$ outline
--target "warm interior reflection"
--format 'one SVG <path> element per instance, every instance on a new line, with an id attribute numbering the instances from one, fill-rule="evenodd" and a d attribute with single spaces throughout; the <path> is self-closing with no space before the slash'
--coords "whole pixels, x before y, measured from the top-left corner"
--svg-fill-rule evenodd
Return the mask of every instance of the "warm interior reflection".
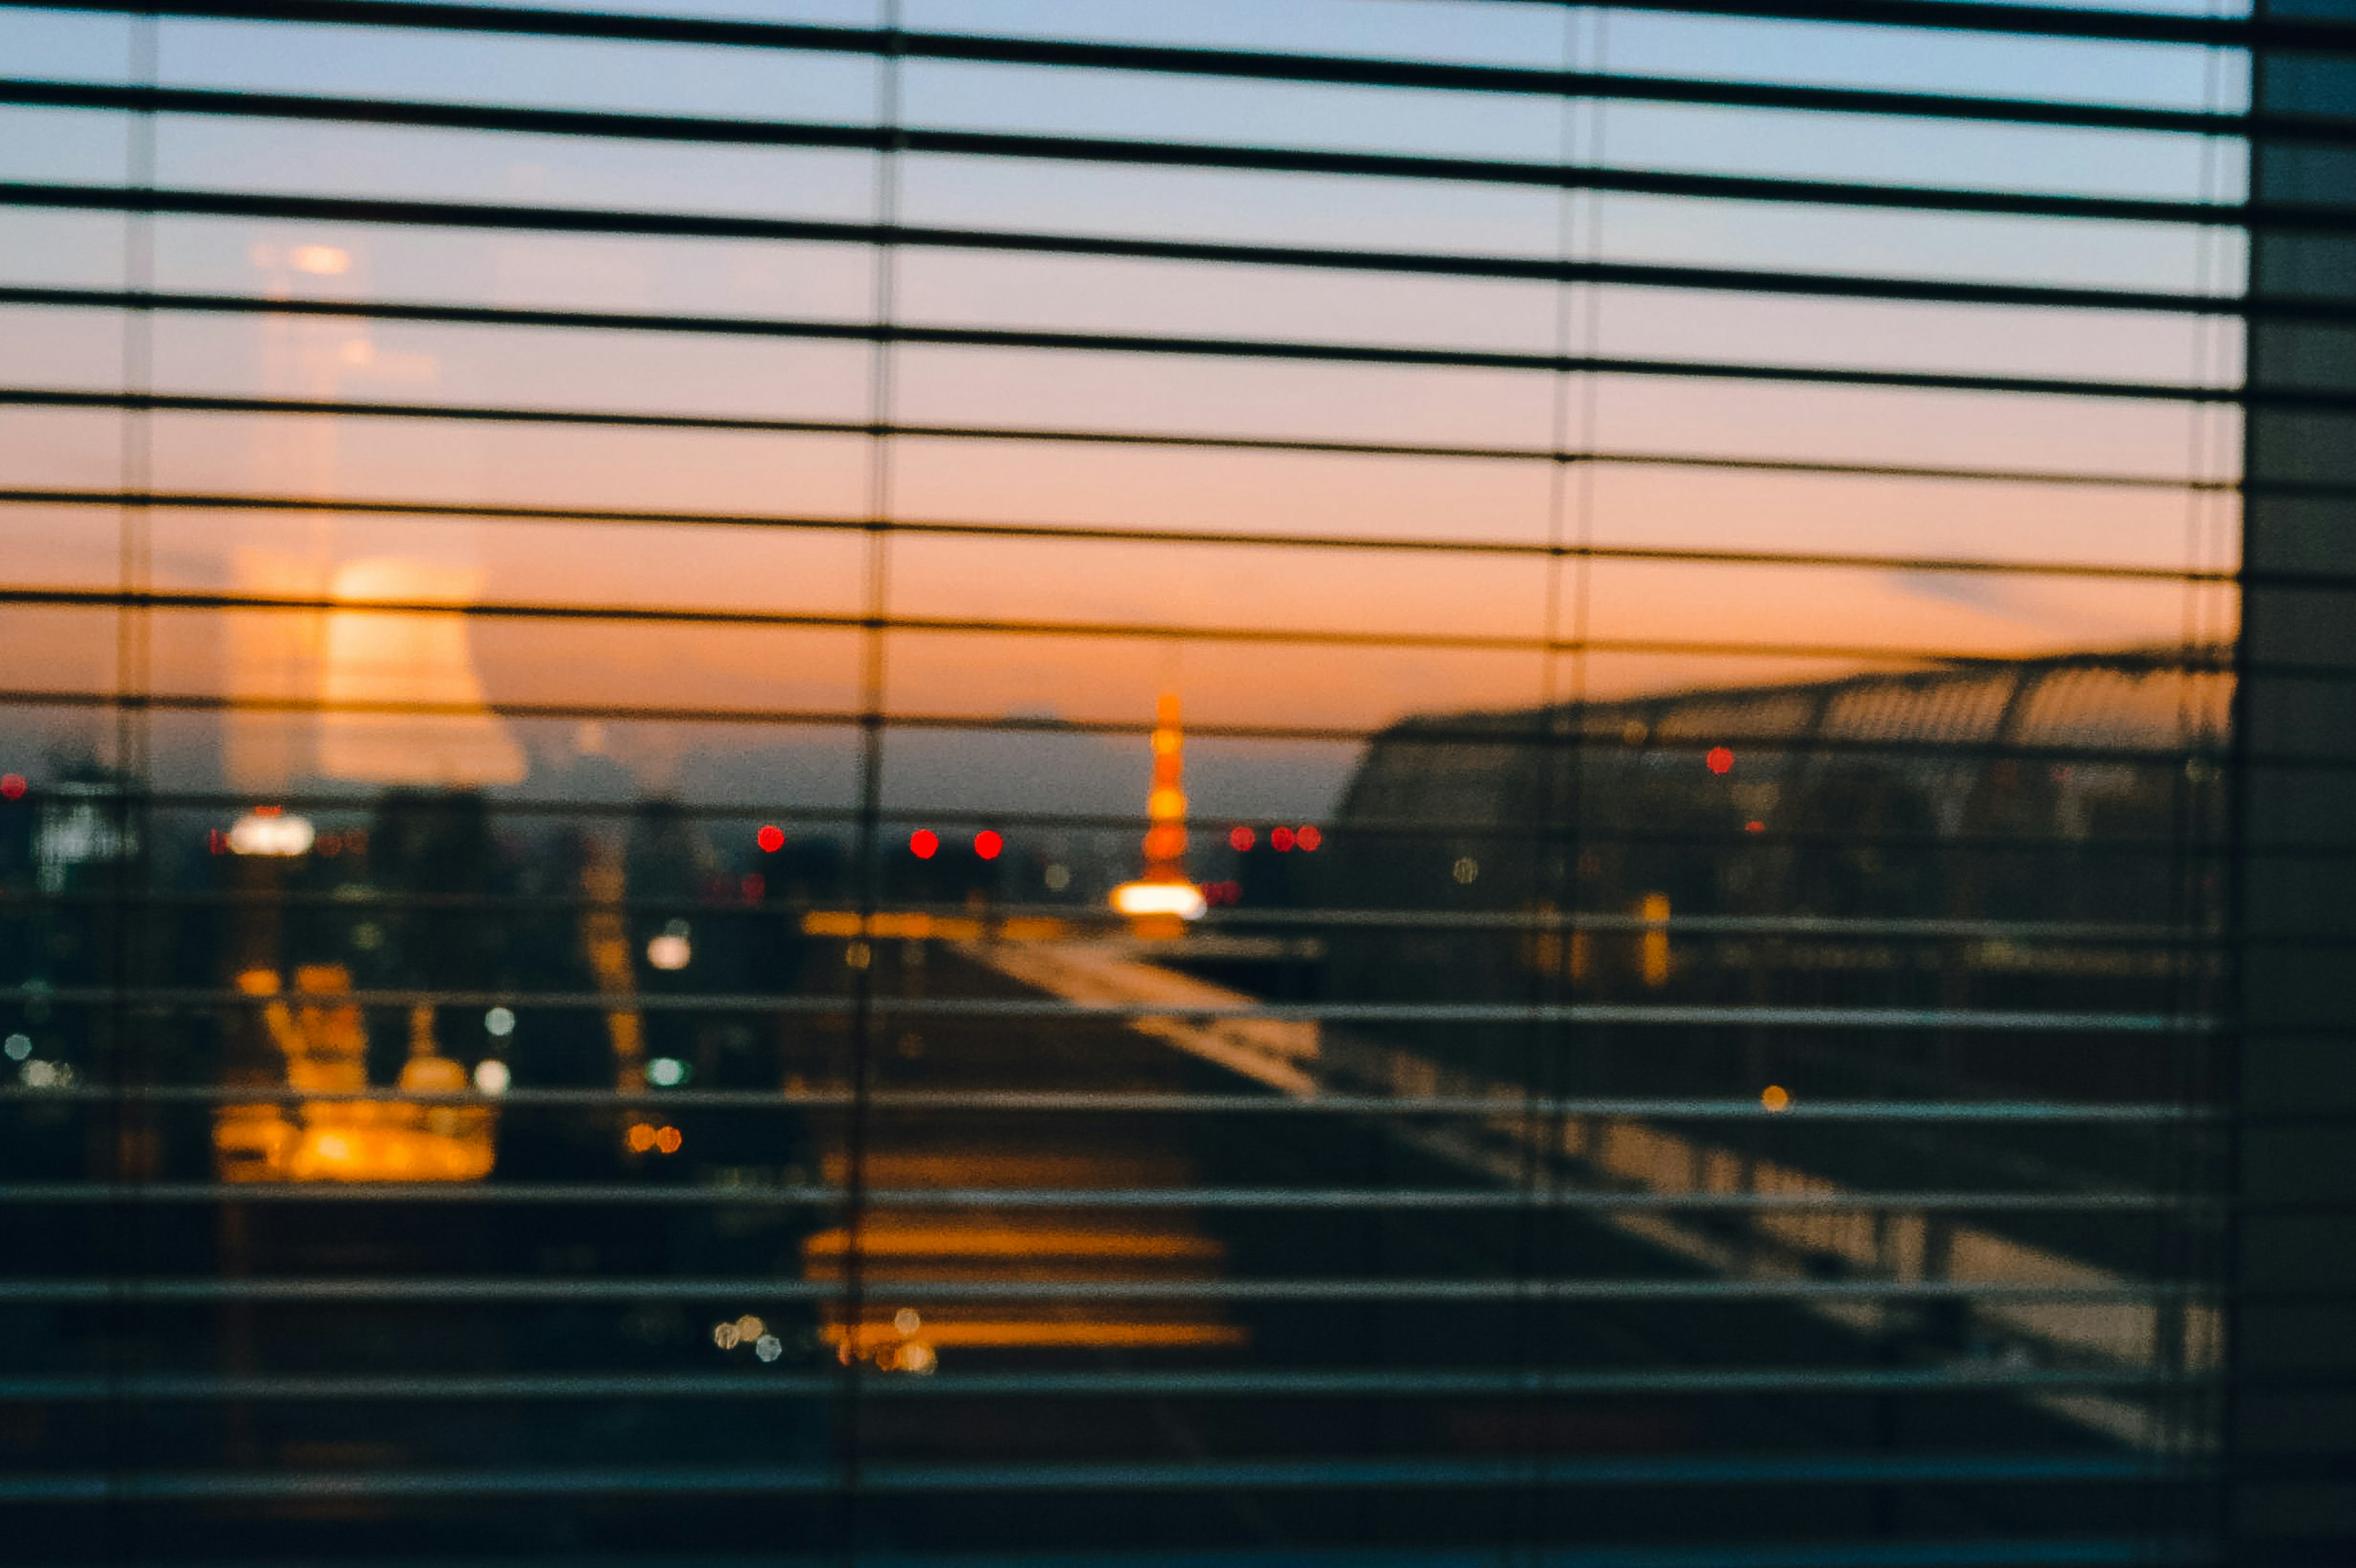
<path id="1" fill-rule="evenodd" d="M 256 1000 L 262 1030 L 284 1061 L 284 1083 L 300 1096 L 286 1101 L 224 1105 L 216 1115 L 213 1136 L 217 1169 L 230 1181 L 365 1182 L 479 1181 L 492 1171 L 497 1111 L 487 1105 L 439 1104 L 368 1097 L 367 1039 L 361 1010 L 350 1002 L 351 977 L 343 965 L 302 965 L 295 973 L 292 1007 L 274 970 L 249 969 L 237 976 L 238 990 Z M 409 1051 L 397 1086 L 402 1096 L 464 1097 L 470 1088 L 466 1068 L 437 1050 L 431 1007 L 411 1008 Z"/>

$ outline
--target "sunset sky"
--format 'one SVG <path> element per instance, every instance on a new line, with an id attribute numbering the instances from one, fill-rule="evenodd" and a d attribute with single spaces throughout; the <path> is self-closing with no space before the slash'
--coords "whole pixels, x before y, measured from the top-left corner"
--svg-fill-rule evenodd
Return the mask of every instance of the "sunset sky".
<path id="1" fill-rule="evenodd" d="M 900 520 L 1440 541 L 1915 555 L 2023 563 L 2231 569 L 2232 499 L 2166 483 L 2233 478 L 2240 438 L 2232 409 L 2167 401 L 1042 349 L 901 346 L 886 404 L 896 422 L 2082 473 L 2146 483 L 2062 485 L 1615 464 L 1522 461 L 899 438 L 883 498 L 860 437 L 197 413 L 153 416 L 151 484 L 157 491 L 735 514 L 851 524 L 883 504 Z M 1879 654 L 2002 654 L 2173 642 L 2230 629 L 2230 601 L 2176 581 L 1610 560 L 1554 569 L 1543 555 L 901 535 L 889 547 L 887 613 L 917 620 L 1162 629 L 1173 636 L 906 630 L 889 638 L 886 706 L 896 714 L 1148 723 L 1156 691 L 1181 691 L 1192 723 L 1367 731 L 1410 713 L 1839 673 Z M 1887 303 L 910 248 L 890 259 L 893 319 L 904 325 L 1012 327 L 2231 386 L 2240 378 L 2238 323 L 2191 315 Z M 836 625 L 667 625 L 487 618 L 443 639 L 417 700 L 470 670 L 487 704 L 846 712 L 860 705 L 866 545 L 851 528 L 653 526 L 165 508 L 152 514 L 154 586 L 353 600 L 408 582 L 423 602 L 713 610 L 828 618 Z M 2230 235 L 2195 228 L 1593 195 L 1417 181 L 903 155 L 896 213 L 911 224 L 2237 293 L 2244 262 Z M 2233 202 L 2244 176 L 2240 146 L 2183 136 L 916 62 L 904 67 L 902 116 L 914 125 L 1606 164 L 1616 166 Z M 166 392 L 864 422 L 877 405 L 873 351 L 861 342 L 165 312 L 144 355 L 106 310 L 0 305 L 0 379 L 14 388 L 113 389 L 130 363 Z M 2243 106 L 2246 64 L 2190 48 L 1955 37 L 1927 51 L 1904 31 L 1612 13 L 1606 21 L 1523 5 L 1332 0 L 1316 5 L 914 4 L 905 26 L 2205 108 Z M 863 245 L 521 234 L 166 216 L 153 224 L 155 286 L 170 292 L 862 322 L 875 310 L 878 258 Z M 873 221 L 880 197 L 872 155 L 166 115 L 155 123 L 159 186 Z M 170 21 L 159 28 L 166 84 L 853 123 L 874 118 L 878 67 L 861 57 L 412 35 Z M 509 726 L 541 789 L 588 752 L 611 755 L 649 787 L 847 799 L 841 731 L 549 721 Z M 164 692 L 293 697 L 323 677 L 257 653 L 335 637 L 312 615 L 158 613 L 150 679 Z M 1239 741 L 1200 748 L 1192 783 L 1214 810 L 1315 813 L 1347 773 L 1352 746 Z M 112 412 L 0 407 L 7 486 L 112 491 L 124 482 L 124 432 Z M 0 284 L 115 289 L 128 275 L 121 216 L 0 208 Z M 100 112 L 0 108 L 0 179 L 119 185 L 130 163 L 129 122 Z M 0 510 L 0 554 L 16 586 L 112 588 L 120 567 L 113 510 L 16 504 Z M 106 691 L 117 678 L 111 611 L 12 608 L 0 673 L 10 690 Z M 16 77 L 121 80 L 129 26 L 118 18 L 19 10 L 0 15 L 0 48 Z M 892 795 L 911 804 L 1007 790 L 1011 738 L 897 740 Z M 267 787 L 191 720 L 166 720 L 159 766 Z M 88 719 L 22 707 L 9 726 L 27 757 Z M 868 7 L 747 5 L 692 12 L 872 23 Z M 1713 645 L 1547 656 L 1545 638 Z M 1387 636 L 1492 640 L 1484 646 L 1366 645 Z"/>

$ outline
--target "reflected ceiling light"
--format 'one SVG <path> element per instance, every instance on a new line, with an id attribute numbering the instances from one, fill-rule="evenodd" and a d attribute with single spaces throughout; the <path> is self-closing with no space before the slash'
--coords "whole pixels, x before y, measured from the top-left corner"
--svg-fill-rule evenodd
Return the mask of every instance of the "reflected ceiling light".
<path id="1" fill-rule="evenodd" d="M 689 928 L 684 921 L 672 921 L 665 931 L 650 939 L 646 949 L 648 963 L 659 971 L 676 971 L 686 967 L 691 957 Z"/>
<path id="2" fill-rule="evenodd" d="M 1188 882 L 1133 881 L 1116 888 L 1111 894 L 1112 906 L 1120 913 L 1130 916 L 1173 915 L 1183 920 L 1199 919 L 1208 905 L 1200 889 Z"/>
<path id="3" fill-rule="evenodd" d="M 240 817 L 228 832 L 228 845 L 233 853 L 243 856 L 288 858 L 303 856 L 311 849 L 316 838 L 316 828 L 306 817 L 282 813 L 275 807 L 256 809 Z"/>

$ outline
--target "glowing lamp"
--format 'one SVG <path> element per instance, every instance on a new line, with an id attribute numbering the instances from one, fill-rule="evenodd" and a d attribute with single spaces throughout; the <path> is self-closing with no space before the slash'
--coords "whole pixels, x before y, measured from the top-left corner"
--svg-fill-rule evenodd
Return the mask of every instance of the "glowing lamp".
<path id="1" fill-rule="evenodd" d="M 690 934 L 683 922 L 672 922 L 665 932 L 651 938 L 646 949 L 647 960 L 657 970 L 674 971 L 685 968 L 692 958 Z"/>
<path id="2" fill-rule="evenodd" d="M 270 809 L 250 812 L 234 823 L 226 838 L 231 852 L 243 856 L 288 858 L 303 856 L 312 848 L 316 838 L 315 827 L 307 818 Z"/>
<path id="3" fill-rule="evenodd" d="M 1201 918 L 1208 904 L 1202 891 L 1193 884 L 1181 881 L 1133 881 L 1118 886 L 1111 894 L 1112 906 L 1119 912 L 1130 917 L 1172 916 L 1189 921 Z"/>
<path id="4" fill-rule="evenodd" d="M 985 829 L 976 835 L 974 845 L 976 854 L 982 859 L 996 859 L 1003 850 L 1003 837 L 995 831 Z"/>
<path id="5" fill-rule="evenodd" d="M 760 849 L 767 853 L 775 853 L 781 849 L 785 841 L 785 835 L 782 829 L 774 825 L 765 825 L 759 828 L 756 834 L 756 842 Z"/>
<path id="6" fill-rule="evenodd" d="M 921 859 L 929 859 L 937 852 L 939 846 L 938 835 L 928 829 L 918 829 L 911 835 L 909 841 L 910 851 Z"/>

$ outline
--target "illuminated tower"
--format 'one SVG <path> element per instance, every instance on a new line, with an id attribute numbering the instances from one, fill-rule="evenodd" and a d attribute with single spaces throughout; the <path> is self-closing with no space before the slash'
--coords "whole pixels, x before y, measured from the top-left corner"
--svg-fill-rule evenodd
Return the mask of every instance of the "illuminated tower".
<path id="1" fill-rule="evenodd" d="M 1153 765 L 1148 805 L 1148 829 L 1142 840 L 1144 877 L 1113 890 L 1113 907 L 1131 918 L 1136 933 L 1142 936 L 1175 936 L 1184 922 L 1198 918 L 1206 907 L 1204 896 L 1186 876 L 1183 861 L 1186 846 L 1187 801 L 1183 786 L 1183 746 L 1179 699 L 1173 694 L 1163 694 L 1157 702 L 1156 725 L 1151 733 Z"/>
<path id="2" fill-rule="evenodd" d="M 1148 801 L 1149 827 L 1142 841 L 1145 862 L 1144 880 L 1149 882 L 1185 882 L 1183 862 L 1187 842 L 1184 824 L 1188 804 L 1183 788 L 1183 744 L 1179 699 L 1174 694 L 1164 694 L 1157 702 L 1156 725 L 1151 739 L 1153 756 L 1152 780 Z"/>

